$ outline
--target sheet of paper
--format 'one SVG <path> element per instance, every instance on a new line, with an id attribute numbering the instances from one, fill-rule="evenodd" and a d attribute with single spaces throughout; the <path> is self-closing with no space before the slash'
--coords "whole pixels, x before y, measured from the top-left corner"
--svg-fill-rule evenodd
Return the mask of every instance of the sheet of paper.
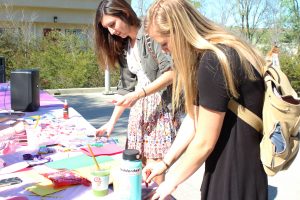
<path id="1" fill-rule="evenodd" d="M 66 187 L 56 188 L 54 188 L 52 182 L 48 179 L 49 180 L 26 188 L 26 190 L 27 190 L 37 195 L 41 196 L 45 196 L 61 191 L 70 187 L 71 186 Z"/>
<path id="2" fill-rule="evenodd" d="M 13 164 L 10 165 L 1 169 L 0 170 L 0 175 L 3 174 L 5 174 L 12 173 L 26 168 L 30 165 L 25 161 L 21 162 L 20 162 Z"/>
<path id="3" fill-rule="evenodd" d="M 107 144 L 102 147 L 91 147 L 91 148 L 93 152 L 94 156 L 100 156 L 109 155 L 113 155 L 121 153 L 125 150 L 116 144 Z M 90 152 L 88 147 L 83 147 L 85 148 L 81 148 L 82 152 L 89 156 L 92 156 Z"/>
<path id="4" fill-rule="evenodd" d="M 92 157 L 90 157 L 86 155 L 78 155 L 80 156 L 76 156 L 59 160 L 47 163 L 45 165 L 51 168 L 58 169 L 66 168 L 64 169 L 77 169 L 89 166 L 94 166 L 95 164 Z M 111 161 L 113 161 L 113 158 L 109 156 L 100 156 L 96 158 L 97 162 L 101 165 L 101 163 L 105 163 Z"/>

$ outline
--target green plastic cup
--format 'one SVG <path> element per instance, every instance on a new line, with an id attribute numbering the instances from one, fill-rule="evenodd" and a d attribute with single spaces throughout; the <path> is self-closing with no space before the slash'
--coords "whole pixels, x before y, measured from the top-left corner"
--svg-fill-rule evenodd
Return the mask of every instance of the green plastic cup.
<path id="1" fill-rule="evenodd" d="M 101 170 L 93 171 L 91 174 L 92 190 L 94 195 L 97 196 L 104 196 L 108 194 L 108 190 L 109 180 L 110 170 L 108 169 L 103 169 L 105 170 Z"/>

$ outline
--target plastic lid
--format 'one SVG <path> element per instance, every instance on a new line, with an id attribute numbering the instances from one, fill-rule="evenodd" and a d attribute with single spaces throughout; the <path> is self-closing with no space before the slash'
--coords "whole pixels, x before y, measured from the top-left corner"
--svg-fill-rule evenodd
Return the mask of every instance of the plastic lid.
<path id="1" fill-rule="evenodd" d="M 123 151 L 123 159 L 126 160 L 134 161 L 136 160 L 140 160 L 141 156 L 140 157 L 140 152 L 138 150 L 132 149 L 127 149 Z"/>

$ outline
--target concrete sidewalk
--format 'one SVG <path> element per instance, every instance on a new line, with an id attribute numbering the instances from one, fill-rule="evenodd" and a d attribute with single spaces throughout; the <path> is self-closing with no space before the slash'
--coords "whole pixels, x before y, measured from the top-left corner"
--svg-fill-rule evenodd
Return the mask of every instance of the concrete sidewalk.
<path id="1" fill-rule="evenodd" d="M 78 90 L 60 90 L 60 95 L 55 96 L 61 100 L 68 99 L 69 105 L 75 109 L 96 128 L 99 127 L 108 121 L 115 106 L 109 102 L 113 99 L 113 95 L 103 95 L 104 88 L 98 88 L 93 90 L 86 90 L 82 89 Z M 291 167 L 286 171 L 282 171 L 273 177 L 269 177 L 269 200 L 300 200 L 300 158 L 299 154 Z M 204 167 L 201 167 L 197 172 L 186 181 L 178 187 L 174 193 L 174 197 L 179 200 L 196 200 L 200 199 L 200 188 Z M 125 142 L 129 110 L 126 110 L 116 125 L 114 131 L 113 136 L 117 137 L 123 146 Z M 50 90 L 47 92 L 54 94 L 56 90 Z"/>

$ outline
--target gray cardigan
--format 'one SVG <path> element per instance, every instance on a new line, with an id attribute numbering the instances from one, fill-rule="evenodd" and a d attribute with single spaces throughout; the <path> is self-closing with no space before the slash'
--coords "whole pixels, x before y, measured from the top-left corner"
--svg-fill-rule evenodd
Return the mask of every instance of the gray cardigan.
<path id="1" fill-rule="evenodd" d="M 149 39 L 146 35 L 142 26 L 138 31 L 137 38 L 137 46 L 139 50 L 139 54 L 144 71 L 151 82 L 152 82 L 162 74 L 166 71 L 170 69 L 172 64 L 171 57 L 164 53 L 163 53 L 160 45 L 150 38 L 150 43 L 152 51 L 149 48 L 147 42 L 147 38 Z M 124 49 L 123 55 L 119 57 L 120 71 L 120 78 L 119 83 L 117 87 L 118 94 L 124 95 L 130 92 L 134 91 L 137 79 L 136 75 L 131 73 L 128 68 L 127 64 L 126 53 L 127 49 Z M 171 101 L 171 87 L 169 86 L 168 88 L 162 91 L 163 99 L 169 104 Z"/>

